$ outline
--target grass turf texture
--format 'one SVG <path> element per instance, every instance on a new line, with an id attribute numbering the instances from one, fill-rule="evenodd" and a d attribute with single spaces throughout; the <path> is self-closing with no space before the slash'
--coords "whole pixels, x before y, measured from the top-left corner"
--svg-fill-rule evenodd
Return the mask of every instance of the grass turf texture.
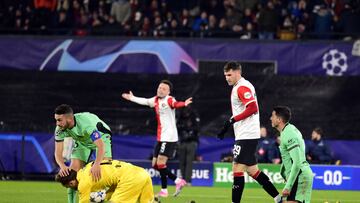
<path id="1" fill-rule="evenodd" d="M 42 182 L 20 181 L 0 181 L 0 202 L 3 203 L 61 203 L 67 202 L 66 189 L 59 184 L 54 182 Z M 171 196 L 161 199 L 161 203 L 189 203 L 192 199 L 196 203 L 226 203 L 231 202 L 231 188 L 200 187 L 185 187 L 179 196 L 175 198 Z M 312 196 L 312 203 L 322 203 L 326 202 L 331 203 L 336 203 L 336 201 L 340 201 L 342 203 L 351 203 L 360 202 L 360 192 L 350 191 L 324 191 L 314 190 Z M 242 203 L 269 203 L 274 201 L 261 189 L 245 188 L 242 200 Z M 169 188 L 169 194 L 173 193 L 175 189 L 172 185 Z M 155 192 L 159 192 L 159 185 L 154 187 Z"/>

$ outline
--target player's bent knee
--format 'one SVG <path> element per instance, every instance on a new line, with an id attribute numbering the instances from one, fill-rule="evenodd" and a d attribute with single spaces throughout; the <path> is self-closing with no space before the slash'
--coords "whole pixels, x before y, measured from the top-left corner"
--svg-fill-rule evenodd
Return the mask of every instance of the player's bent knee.
<path id="1" fill-rule="evenodd" d="M 234 163 L 233 162 L 232 170 L 233 168 L 233 172 L 245 172 L 246 170 L 246 166 L 242 164 Z"/>
<path id="2" fill-rule="evenodd" d="M 160 164 L 166 164 L 167 161 L 167 157 L 165 156 L 159 155 L 157 159 L 157 162 L 155 163 Z"/>

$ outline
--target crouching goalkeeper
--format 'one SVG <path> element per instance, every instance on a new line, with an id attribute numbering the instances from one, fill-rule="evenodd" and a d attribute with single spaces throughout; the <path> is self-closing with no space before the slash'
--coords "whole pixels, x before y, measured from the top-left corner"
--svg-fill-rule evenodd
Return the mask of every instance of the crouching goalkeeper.
<path id="1" fill-rule="evenodd" d="M 90 193 L 104 189 L 107 189 L 105 201 L 108 201 L 112 203 L 138 203 L 150 203 L 154 202 L 154 197 L 152 181 L 150 176 L 145 169 L 133 165 L 129 163 L 116 160 L 105 160 L 100 163 L 101 177 L 97 182 L 93 181 L 90 171 L 93 162 L 88 163 L 85 167 L 77 172 L 75 170 L 71 170 L 68 175 L 64 176 L 56 175 L 55 180 L 60 183 L 65 187 L 78 190 L 79 194 L 79 203 L 90 203 Z"/>

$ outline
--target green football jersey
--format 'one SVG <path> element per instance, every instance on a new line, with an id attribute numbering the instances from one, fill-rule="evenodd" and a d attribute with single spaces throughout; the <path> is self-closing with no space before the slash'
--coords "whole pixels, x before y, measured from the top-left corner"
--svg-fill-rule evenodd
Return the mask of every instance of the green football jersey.
<path id="1" fill-rule="evenodd" d="M 72 137 L 74 140 L 79 142 L 86 147 L 91 149 L 95 149 L 97 147 L 96 146 L 93 142 L 90 136 L 94 131 L 99 131 L 103 140 L 108 138 L 110 135 L 106 134 L 109 136 L 104 136 L 105 133 L 101 131 L 102 130 L 97 128 L 99 122 L 101 123 L 103 127 L 110 131 L 110 127 L 97 116 L 94 114 L 88 112 L 84 112 L 82 113 L 78 113 L 74 114 L 75 124 L 75 126 L 71 129 L 62 130 L 57 126 L 55 130 L 55 140 L 58 141 L 64 140 L 65 137 Z"/>
<path id="2" fill-rule="evenodd" d="M 285 178 L 286 182 L 285 188 L 290 190 L 292 188 L 295 181 L 301 170 L 302 171 L 311 171 L 309 164 L 306 160 L 305 149 L 305 143 L 301 133 L 294 125 L 288 123 L 281 132 L 280 137 L 280 147 L 279 145 L 282 160 L 281 171 L 281 175 Z"/>

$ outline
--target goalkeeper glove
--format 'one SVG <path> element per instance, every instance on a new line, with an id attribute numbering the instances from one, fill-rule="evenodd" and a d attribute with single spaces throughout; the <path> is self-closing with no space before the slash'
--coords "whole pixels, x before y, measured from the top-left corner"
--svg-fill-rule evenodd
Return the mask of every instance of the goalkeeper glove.
<path id="1" fill-rule="evenodd" d="M 223 128 L 221 130 L 217 135 L 217 138 L 221 140 L 223 140 L 225 136 L 225 134 L 228 130 L 230 126 L 234 123 L 235 123 L 235 119 L 234 118 L 230 118 L 230 119 L 225 121 L 224 124 Z"/>

